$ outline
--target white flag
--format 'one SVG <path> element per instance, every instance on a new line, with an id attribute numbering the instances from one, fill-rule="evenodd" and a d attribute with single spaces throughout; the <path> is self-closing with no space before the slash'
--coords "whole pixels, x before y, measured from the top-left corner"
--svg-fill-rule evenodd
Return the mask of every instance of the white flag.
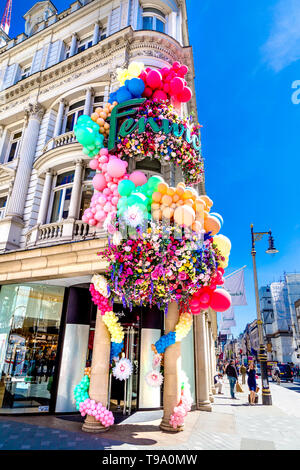
<path id="1" fill-rule="evenodd" d="M 234 320 L 235 318 L 234 308 L 231 305 L 230 308 L 227 310 L 221 313 L 221 321 L 228 320 Z"/>
<path id="2" fill-rule="evenodd" d="M 233 319 L 229 320 L 225 320 L 220 324 L 220 328 L 221 330 L 231 327 L 235 327 L 236 325 L 236 321 Z"/>
<path id="3" fill-rule="evenodd" d="M 247 305 L 246 297 L 245 293 L 244 276 L 244 269 L 241 270 L 234 274 L 230 276 L 225 278 L 225 282 L 223 287 L 230 293 L 232 300 L 232 306 L 236 306 Z"/>

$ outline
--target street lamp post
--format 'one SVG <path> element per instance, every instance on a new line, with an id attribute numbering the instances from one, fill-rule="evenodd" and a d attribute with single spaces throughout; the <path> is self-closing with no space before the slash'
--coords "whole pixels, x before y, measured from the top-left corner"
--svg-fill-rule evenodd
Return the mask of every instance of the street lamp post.
<path id="1" fill-rule="evenodd" d="M 269 235 L 269 247 L 266 253 L 270 254 L 274 254 L 278 252 L 274 246 L 274 240 L 272 236 L 271 230 L 268 232 L 254 232 L 253 228 L 253 224 L 251 224 L 251 231 L 252 247 L 251 252 L 253 263 L 253 267 L 254 279 L 256 302 L 257 318 L 257 322 L 259 338 L 260 347 L 258 356 L 261 366 L 262 395 L 262 401 L 263 405 L 272 405 L 272 399 L 270 391 L 267 370 L 267 358 L 266 349 L 264 344 L 263 331 L 263 322 L 261 316 L 259 297 L 257 275 L 256 262 L 256 258 L 255 242 L 261 240 L 264 234 Z"/>

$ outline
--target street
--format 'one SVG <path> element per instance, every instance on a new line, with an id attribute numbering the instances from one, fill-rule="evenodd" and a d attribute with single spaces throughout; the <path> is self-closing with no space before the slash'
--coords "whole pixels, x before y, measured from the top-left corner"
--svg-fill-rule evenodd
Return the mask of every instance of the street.
<path id="1" fill-rule="evenodd" d="M 213 395 L 212 412 L 194 411 L 187 414 L 184 431 L 171 435 L 160 431 L 159 426 L 163 410 L 141 411 L 133 414 L 104 433 L 89 434 L 82 431 L 82 419 L 80 415 L 34 416 L 0 416 L 0 450 L 7 450 L 106 450 L 201 450 L 300 450 L 300 396 L 297 389 L 300 385 L 286 384 L 279 386 L 271 382 L 272 406 L 262 406 L 261 395 L 259 391 L 259 403 L 253 407 L 248 405 L 248 387 L 244 384 L 242 393 L 236 393 L 237 400 L 231 400 L 226 378 L 222 395 Z"/>
<path id="2" fill-rule="evenodd" d="M 300 393 L 300 381 L 294 381 L 293 383 L 284 381 L 282 380 L 280 384 L 281 385 L 278 385 L 274 383 L 274 385 L 280 386 L 298 393 Z"/>

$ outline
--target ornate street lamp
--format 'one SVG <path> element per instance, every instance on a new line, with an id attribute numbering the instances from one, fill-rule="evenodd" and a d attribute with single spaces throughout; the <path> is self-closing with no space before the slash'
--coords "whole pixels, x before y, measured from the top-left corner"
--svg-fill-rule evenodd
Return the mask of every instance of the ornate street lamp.
<path id="1" fill-rule="evenodd" d="M 262 401 L 263 405 L 272 405 L 272 399 L 270 391 L 267 370 L 267 358 L 266 349 L 264 344 L 263 331 L 263 322 L 261 316 L 259 299 L 258 286 L 256 264 L 256 259 L 255 242 L 260 241 L 265 234 L 269 236 L 268 243 L 269 241 L 269 246 L 265 253 L 273 255 L 279 252 L 274 246 L 274 240 L 272 236 L 271 230 L 268 232 L 254 232 L 253 228 L 253 224 L 251 224 L 251 230 L 252 246 L 251 253 L 253 262 L 253 266 L 254 280 L 256 301 L 257 319 L 260 347 L 258 357 L 258 359 L 261 365 L 262 396 Z"/>

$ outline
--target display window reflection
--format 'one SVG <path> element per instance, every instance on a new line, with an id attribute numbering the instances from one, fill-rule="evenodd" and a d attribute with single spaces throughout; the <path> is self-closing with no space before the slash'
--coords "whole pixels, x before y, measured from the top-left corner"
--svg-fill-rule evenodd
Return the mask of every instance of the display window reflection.
<path id="1" fill-rule="evenodd" d="M 29 284 L 17 285 L 2 286 L 0 294 L 0 412 L 4 413 L 15 412 L 25 412 L 30 411 L 45 412 L 49 411 L 50 402 L 54 392 L 53 383 L 57 365 L 57 349 L 64 293 L 64 287 Z"/>

